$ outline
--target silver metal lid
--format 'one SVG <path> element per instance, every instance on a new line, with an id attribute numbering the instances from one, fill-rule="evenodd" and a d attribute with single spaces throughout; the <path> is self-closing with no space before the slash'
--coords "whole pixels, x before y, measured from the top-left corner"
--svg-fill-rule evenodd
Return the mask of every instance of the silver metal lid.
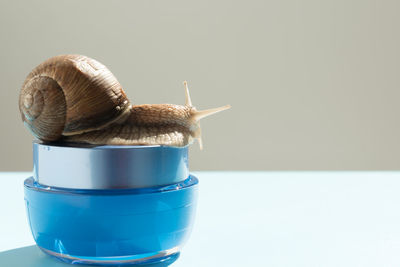
<path id="1" fill-rule="evenodd" d="M 159 186 L 176 183 L 184 180 L 189 176 L 188 161 L 188 146 L 184 147 L 154 146 L 106 146 L 77 145 L 71 146 L 56 144 L 33 142 L 33 152 L 34 178 L 39 184 L 55 187 L 82 189 L 138 188 Z"/>

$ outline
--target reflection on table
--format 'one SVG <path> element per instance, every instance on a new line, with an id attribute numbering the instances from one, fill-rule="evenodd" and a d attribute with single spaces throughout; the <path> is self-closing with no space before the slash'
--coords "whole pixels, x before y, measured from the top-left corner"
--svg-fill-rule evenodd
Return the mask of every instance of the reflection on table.
<path id="1" fill-rule="evenodd" d="M 24 267 L 51 267 L 84 266 L 88 265 L 72 265 L 62 262 L 47 255 L 41 251 L 38 247 L 34 245 L 35 246 L 28 246 L 2 252 L 0 252 L 0 260 L 1 266 Z M 145 265 L 145 267 L 167 267 L 169 264 L 163 263 L 157 264 Z"/>

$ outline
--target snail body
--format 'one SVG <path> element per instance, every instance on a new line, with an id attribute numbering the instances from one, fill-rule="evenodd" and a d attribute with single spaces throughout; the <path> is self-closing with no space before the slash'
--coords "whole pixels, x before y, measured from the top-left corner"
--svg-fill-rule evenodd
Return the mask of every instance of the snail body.
<path id="1" fill-rule="evenodd" d="M 201 134 L 199 120 L 204 117 L 229 108 L 231 106 L 226 106 L 210 110 L 198 111 L 193 107 L 186 82 L 184 82 L 186 93 L 186 105 L 157 104 L 132 105 L 116 78 L 104 65 L 93 59 L 79 55 L 63 55 L 50 58 L 35 68 L 27 77 L 22 87 L 19 99 L 19 106 L 23 122 L 30 130 L 37 139 L 44 141 L 57 141 L 86 143 L 99 145 L 103 144 L 122 145 L 160 145 L 185 146 L 197 138 L 201 147 Z"/>

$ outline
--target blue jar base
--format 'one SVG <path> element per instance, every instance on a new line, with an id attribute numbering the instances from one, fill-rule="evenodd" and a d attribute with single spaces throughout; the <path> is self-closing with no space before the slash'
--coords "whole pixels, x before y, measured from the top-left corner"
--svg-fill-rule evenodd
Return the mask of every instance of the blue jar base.
<path id="1" fill-rule="evenodd" d="M 156 253 L 151 253 L 136 255 L 127 256 L 109 257 L 89 257 L 77 256 L 59 253 L 43 248 L 39 246 L 40 249 L 45 253 L 61 261 L 71 264 L 83 264 L 87 265 L 108 266 L 119 266 L 123 265 L 132 266 L 148 266 L 146 267 L 155 266 L 168 266 L 177 260 L 180 254 L 179 249 L 175 248 L 160 252 Z"/>

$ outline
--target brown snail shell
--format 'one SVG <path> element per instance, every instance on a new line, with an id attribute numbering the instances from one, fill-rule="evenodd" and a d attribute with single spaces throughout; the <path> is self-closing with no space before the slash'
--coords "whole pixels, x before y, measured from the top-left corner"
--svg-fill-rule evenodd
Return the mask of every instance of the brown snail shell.
<path id="1" fill-rule="evenodd" d="M 23 121 L 37 138 L 46 141 L 58 140 L 62 135 L 72 135 L 103 128 L 120 118 L 130 107 L 129 101 L 119 83 L 112 73 L 104 65 L 93 59 L 79 55 L 61 55 L 49 59 L 38 66 L 28 75 L 22 87 L 19 99 L 19 106 Z"/>

